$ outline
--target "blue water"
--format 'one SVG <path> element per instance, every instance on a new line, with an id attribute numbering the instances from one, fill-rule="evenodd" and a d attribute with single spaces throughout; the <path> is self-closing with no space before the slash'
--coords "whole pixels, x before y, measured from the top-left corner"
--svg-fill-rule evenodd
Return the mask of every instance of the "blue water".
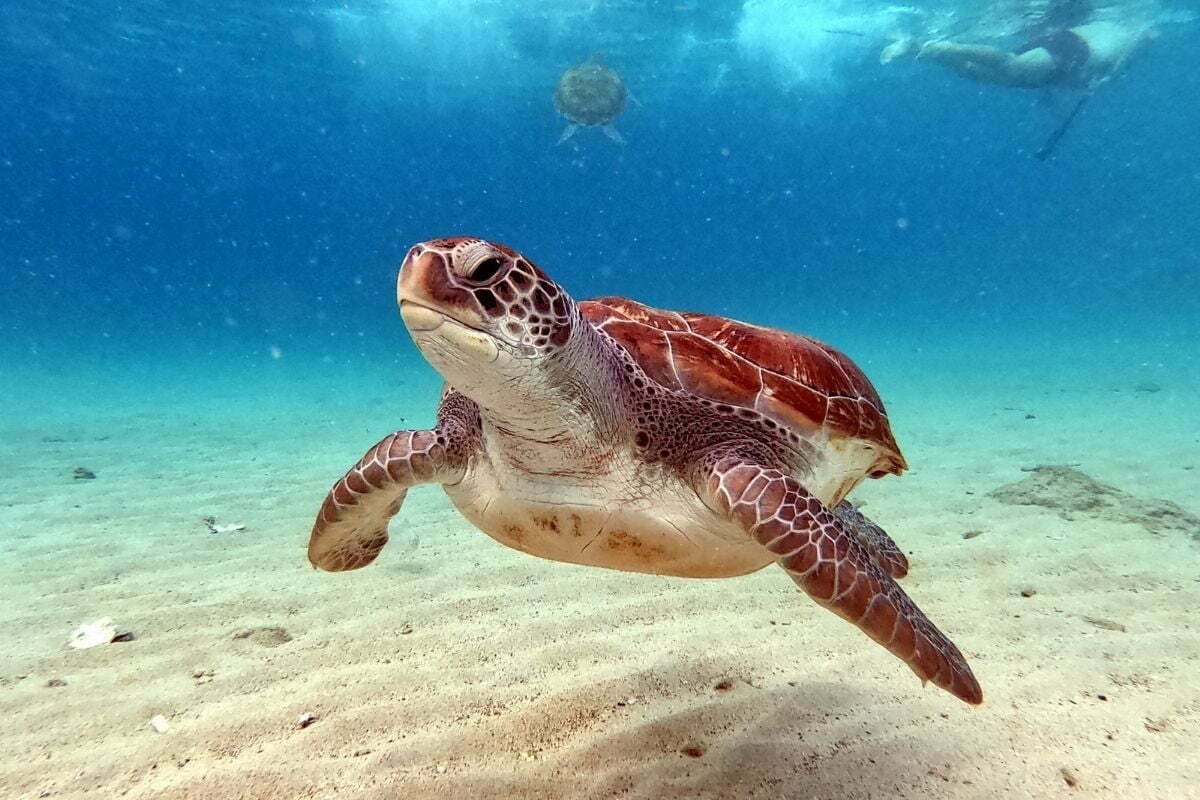
<path id="1" fill-rule="evenodd" d="M 0 610 L 9 639 L 0 673 L 0 796 L 236 797 L 381 796 L 902 797 L 1059 796 L 1068 766 L 1090 791 L 1182 797 L 1194 787 L 1195 699 L 1180 676 L 1195 676 L 1195 535 L 1156 535 L 1081 503 L 1082 513 L 1000 504 L 988 494 L 1040 464 L 1069 464 L 1151 502 L 1169 498 L 1195 515 L 1200 347 L 1200 47 L 1185 0 L 1158 8 L 1154 39 L 1090 99 L 1048 160 L 1033 157 L 1080 96 L 982 86 L 915 59 L 878 63 L 901 11 L 862 0 L 353 0 L 286 4 L 273 0 L 6 0 L 0 8 Z M 396 268 L 412 243 L 453 234 L 488 237 L 519 249 L 577 297 L 619 294 L 662 307 L 712 312 L 817 336 L 850 354 L 878 387 L 913 471 L 901 480 L 870 481 L 855 494 L 913 555 L 912 592 L 967 650 L 990 700 L 979 713 L 917 686 L 902 665 L 827 635 L 818 610 L 777 574 L 745 578 L 745 589 L 541 563 L 474 532 L 432 486 L 414 490 L 378 563 L 344 577 L 309 571 L 303 547 L 328 485 L 389 430 L 430 426 L 441 380 L 412 345 L 395 308 Z M 636 98 L 616 122 L 625 145 L 589 127 L 566 141 L 551 98 L 560 74 L 599 50 Z M 137 641 L 75 653 L 64 645 L 74 626 L 111 614 Z M 913 7 L 968 33 L 983 4 L 931 0 Z M 212 537 L 203 517 L 246 530 Z M 170 717 L 170 735 L 146 727 L 157 713 Z"/>
<path id="2" fill-rule="evenodd" d="M 965 343 L 983 353 L 1046 347 L 1087 359 L 1089 349 L 1135 339 L 1189 360 L 1197 328 L 1200 186 L 1194 130 L 1200 128 L 1194 25 L 1168 24 L 1118 79 L 1101 89 L 1048 162 L 1031 157 L 1074 101 L 1065 92 L 1049 106 L 1034 92 L 978 86 L 922 63 L 877 64 L 879 40 L 826 35 L 806 51 L 803 77 L 738 30 L 748 12 L 741 4 L 598 3 L 590 13 L 552 4 L 444 3 L 429 11 L 399 1 L 302 6 L 250 3 L 36 3 L 18 0 L 3 11 L 0 150 L 0 351 L 7 367 L 36 373 L 164 361 L 185 372 L 261 366 L 276 354 L 298 359 L 415 358 L 396 319 L 392 288 L 397 264 L 410 243 L 439 235 L 475 233 L 520 248 L 577 295 L 626 294 L 657 305 L 714 311 L 808 332 L 851 349 Z M 636 100 L 618 122 L 623 148 L 588 128 L 563 145 L 550 96 L 559 73 L 597 49 L 623 75 Z"/>

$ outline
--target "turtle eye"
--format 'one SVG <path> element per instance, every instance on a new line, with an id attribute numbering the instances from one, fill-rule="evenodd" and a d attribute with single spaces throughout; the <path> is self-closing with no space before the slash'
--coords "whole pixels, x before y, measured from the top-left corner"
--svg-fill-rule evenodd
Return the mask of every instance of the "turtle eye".
<path id="1" fill-rule="evenodd" d="M 494 257 L 490 257 L 478 263 L 470 272 L 466 277 L 471 282 L 481 284 L 489 280 L 497 274 L 503 265 L 501 259 Z"/>

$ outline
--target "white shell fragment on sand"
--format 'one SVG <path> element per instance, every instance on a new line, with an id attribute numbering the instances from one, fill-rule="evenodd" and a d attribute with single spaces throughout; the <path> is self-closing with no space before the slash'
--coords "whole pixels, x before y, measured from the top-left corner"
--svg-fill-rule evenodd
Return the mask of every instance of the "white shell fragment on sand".
<path id="1" fill-rule="evenodd" d="M 220 534 L 244 531 L 246 526 L 240 523 L 228 524 L 218 524 L 213 516 L 203 517 L 203 521 L 211 534 Z"/>
<path id="2" fill-rule="evenodd" d="M 117 636 L 115 627 L 112 623 L 110 618 L 106 617 L 81 625 L 74 631 L 68 643 L 70 647 L 77 649 L 85 649 L 109 643 Z"/>
<path id="3" fill-rule="evenodd" d="M 163 715 L 159 714 L 152 717 L 149 722 L 150 727 L 155 731 L 160 734 L 168 732 L 170 728 L 166 719 Z"/>

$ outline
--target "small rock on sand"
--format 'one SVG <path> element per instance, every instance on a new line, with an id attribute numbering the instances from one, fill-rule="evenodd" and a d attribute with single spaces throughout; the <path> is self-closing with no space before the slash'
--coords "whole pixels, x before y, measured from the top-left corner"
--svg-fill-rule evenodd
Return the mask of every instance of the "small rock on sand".
<path id="1" fill-rule="evenodd" d="M 245 629 L 235 632 L 231 638 L 235 640 L 244 640 L 259 646 L 271 648 L 279 646 L 292 640 L 291 636 L 283 627 L 269 626 L 258 627 Z"/>

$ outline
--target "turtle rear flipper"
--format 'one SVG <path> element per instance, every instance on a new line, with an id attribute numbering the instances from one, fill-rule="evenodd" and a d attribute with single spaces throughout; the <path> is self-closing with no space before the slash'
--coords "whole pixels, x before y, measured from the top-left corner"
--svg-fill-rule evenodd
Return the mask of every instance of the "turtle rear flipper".
<path id="1" fill-rule="evenodd" d="M 602 126 L 602 129 L 605 135 L 610 139 L 622 145 L 626 143 L 624 139 L 612 124 Z"/>
<path id="2" fill-rule="evenodd" d="M 557 144 L 561 144 L 571 138 L 578 131 L 580 126 L 577 124 L 571 123 L 565 128 L 558 141 Z"/>
<path id="3" fill-rule="evenodd" d="M 877 563 L 894 578 L 902 578 L 907 575 L 909 567 L 907 558 L 887 533 L 875 523 L 864 515 L 850 501 L 844 500 L 831 510 L 845 528 L 856 536 Z"/>

